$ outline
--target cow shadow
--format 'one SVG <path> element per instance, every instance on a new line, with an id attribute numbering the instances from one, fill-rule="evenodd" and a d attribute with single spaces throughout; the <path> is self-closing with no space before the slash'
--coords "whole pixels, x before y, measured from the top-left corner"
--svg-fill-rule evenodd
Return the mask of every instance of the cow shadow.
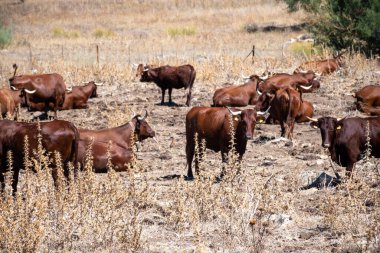
<path id="1" fill-rule="evenodd" d="M 174 102 L 169 103 L 171 102 L 165 102 L 163 103 L 157 103 L 154 105 L 161 106 L 176 107 L 184 107 L 186 106 L 182 104 L 178 104 Z"/>
<path id="2" fill-rule="evenodd" d="M 34 116 L 33 115 L 32 121 L 38 121 L 36 120 L 41 121 L 52 120 L 55 118 L 52 116 L 50 116 L 44 113 L 42 113 L 42 114 Z"/>
<path id="3" fill-rule="evenodd" d="M 342 182 L 341 176 L 337 173 L 335 173 L 335 177 L 329 175 L 324 172 L 323 172 L 312 182 L 306 186 L 300 188 L 300 190 L 305 190 L 313 188 L 321 189 L 330 187 L 331 188 L 335 187 L 341 184 Z"/>

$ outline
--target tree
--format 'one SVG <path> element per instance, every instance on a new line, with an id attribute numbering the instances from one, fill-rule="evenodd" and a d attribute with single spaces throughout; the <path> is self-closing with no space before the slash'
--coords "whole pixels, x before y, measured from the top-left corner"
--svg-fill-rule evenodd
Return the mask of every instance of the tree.
<path id="1" fill-rule="evenodd" d="M 372 54 L 380 54 L 380 0 L 284 0 L 287 4 L 290 11 L 295 11 L 301 8 L 310 13 L 312 17 L 310 21 L 310 31 L 314 34 L 317 44 L 324 44 L 336 50 L 353 47 L 356 50 L 364 51 L 367 55 Z"/>

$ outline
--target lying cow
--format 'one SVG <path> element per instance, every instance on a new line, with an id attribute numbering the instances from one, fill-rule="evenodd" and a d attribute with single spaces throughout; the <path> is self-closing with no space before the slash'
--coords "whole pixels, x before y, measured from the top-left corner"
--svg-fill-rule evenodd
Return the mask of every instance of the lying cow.
<path id="1" fill-rule="evenodd" d="M 254 105 L 256 102 L 258 96 L 256 90 L 257 90 L 257 86 L 262 80 L 256 75 L 251 75 L 246 83 L 238 86 L 233 86 L 217 89 L 214 94 L 213 99 L 213 106 L 241 106 Z"/>
<path id="2" fill-rule="evenodd" d="M 91 140 L 104 142 L 108 143 L 110 141 L 115 144 L 127 149 L 131 148 L 132 144 L 132 136 L 136 142 L 140 142 L 148 138 L 154 138 L 155 134 L 154 130 L 150 126 L 145 119 L 148 116 L 147 111 L 144 117 L 138 115 L 134 115 L 131 120 L 127 123 L 123 125 L 117 127 L 97 130 L 79 129 L 80 139 L 84 141 L 88 144 Z"/>
<path id="3" fill-rule="evenodd" d="M 0 120 L 0 158 L 1 163 L 0 170 L 0 182 L 4 190 L 4 174 L 8 169 L 9 162 L 7 157 L 8 151 L 12 151 L 12 160 L 13 178 L 12 185 L 14 194 L 17 191 L 17 187 L 20 169 L 24 168 L 24 140 L 26 136 L 28 137 L 29 149 L 29 154 L 33 154 L 32 150 L 37 150 L 38 142 L 38 125 L 35 123 L 29 123 L 6 120 Z M 65 165 L 64 174 L 68 178 L 69 170 L 67 166 L 68 161 L 75 165 L 77 164 L 77 155 L 79 135 L 77 128 L 70 122 L 58 120 L 56 120 L 49 122 L 41 122 L 40 124 L 42 140 L 42 145 L 45 150 L 50 153 L 50 158 L 54 161 L 54 151 L 60 152 L 61 161 Z M 57 170 L 53 168 L 53 178 L 56 183 L 57 177 Z M 55 164 L 53 161 L 53 167 Z"/>
<path id="4" fill-rule="evenodd" d="M 145 68 L 142 75 L 140 79 L 141 82 L 153 82 L 157 84 L 162 90 L 162 94 L 161 105 L 164 105 L 165 92 L 168 88 L 169 92 L 169 105 L 173 105 L 172 98 L 172 89 L 181 89 L 179 88 L 189 89 L 187 96 L 186 106 L 190 106 L 191 104 L 192 87 L 196 76 L 196 72 L 193 66 L 188 64 L 176 67 L 168 66 L 168 65 L 155 68 L 152 69 L 148 67 Z"/>
<path id="5" fill-rule="evenodd" d="M 259 100 L 256 105 L 256 109 L 258 110 L 257 114 L 262 115 L 268 112 L 270 113 L 270 117 L 272 118 L 274 122 L 279 122 L 281 129 L 281 136 L 292 140 L 293 132 L 294 127 L 296 119 L 302 112 L 302 106 L 303 102 L 300 93 L 291 87 L 288 87 L 283 89 L 267 91 L 260 96 Z"/>
<path id="6" fill-rule="evenodd" d="M 380 115 L 380 86 L 378 85 L 368 85 L 353 94 L 353 97 L 356 98 L 357 102 L 356 103 L 357 109 L 365 113 L 372 115 Z"/>
<path id="7" fill-rule="evenodd" d="M 340 166 L 346 167 L 346 176 L 350 177 L 355 163 L 363 158 L 367 148 L 367 138 L 369 138 L 369 143 L 371 146 L 371 156 L 378 158 L 380 158 L 380 117 L 374 117 L 362 118 L 356 117 L 341 119 L 342 120 L 332 117 L 322 117 L 318 119 L 311 119 L 312 121 L 310 125 L 314 128 L 319 128 L 321 133 L 322 141 L 322 145 L 324 148 L 328 148 L 332 160 Z"/>
<path id="8" fill-rule="evenodd" d="M 221 152 L 223 162 L 227 161 L 228 153 L 230 150 L 230 142 L 232 138 L 231 134 L 230 123 L 232 117 L 235 135 L 234 140 L 236 152 L 239 154 L 239 160 L 241 160 L 246 150 L 246 147 L 248 140 L 252 139 L 256 122 L 256 111 L 252 109 L 246 109 L 242 111 L 233 112 L 229 108 L 213 107 L 194 107 L 187 113 L 186 120 L 186 151 L 188 171 L 187 174 L 187 179 L 190 180 L 194 179 L 192 168 L 192 163 L 195 151 L 195 134 L 197 134 L 197 140 L 200 144 L 204 138 L 206 142 L 206 148 L 210 149 L 216 152 Z M 198 165 L 199 161 L 195 158 L 195 171 L 198 175 Z M 198 154 L 202 156 L 201 145 L 199 146 Z M 225 171 L 222 171 L 221 178 L 223 177 Z"/>
<path id="9" fill-rule="evenodd" d="M 89 142 L 84 141 L 80 139 L 78 150 L 78 160 L 82 167 L 86 166 L 86 155 L 89 148 L 91 149 L 91 153 L 93 166 L 93 171 L 96 173 L 106 173 L 108 170 L 108 161 L 110 157 L 113 168 L 116 172 L 120 172 L 127 171 L 128 165 L 131 161 L 133 157 L 133 152 L 131 148 L 125 148 L 117 144 L 111 143 L 111 145 L 108 143 L 99 141 Z M 108 158 L 107 152 L 109 152 L 109 156 Z M 89 144 L 92 147 L 88 147 Z"/>
<path id="10" fill-rule="evenodd" d="M 0 90 L 0 110 L 2 118 L 4 118 L 8 115 L 12 117 L 17 115 L 17 108 L 15 102 L 13 98 L 12 91 L 8 89 L 3 88 L 1 89 Z"/>
<path id="11" fill-rule="evenodd" d="M 344 51 L 330 59 L 315 61 L 310 61 L 302 63 L 294 72 L 295 73 L 302 73 L 306 71 L 313 71 L 319 75 L 325 75 L 330 74 L 336 71 L 340 68 L 342 67 L 342 55 L 346 52 Z"/>
<path id="12" fill-rule="evenodd" d="M 51 102 L 53 106 L 54 118 L 57 118 L 57 111 L 59 107 L 63 104 L 65 98 L 65 94 L 66 86 L 61 75 L 54 73 L 52 74 L 28 75 L 14 76 L 9 79 L 10 88 L 14 90 L 20 90 L 29 94 L 29 101 L 35 103 L 44 103 L 44 107 L 43 110 L 46 115 L 50 107 Z"/>

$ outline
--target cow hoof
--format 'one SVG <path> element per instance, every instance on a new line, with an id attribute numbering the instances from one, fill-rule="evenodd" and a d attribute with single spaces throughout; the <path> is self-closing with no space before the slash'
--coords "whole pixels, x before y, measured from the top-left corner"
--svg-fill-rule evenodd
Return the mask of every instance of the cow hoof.
<path id="1" fill-rule="evenodd" d="M 187 181 L 193 181 L 194 179 L 194 177 L 192 176 L 184 176 L 184 180 Z"/>
<path id="2" fill-rule="evenodd" d="M 214 184 L 215 183 L 220 183 L 222 181 L 222 177 L 218 176 L 216 177 L 215 178 Z"/>

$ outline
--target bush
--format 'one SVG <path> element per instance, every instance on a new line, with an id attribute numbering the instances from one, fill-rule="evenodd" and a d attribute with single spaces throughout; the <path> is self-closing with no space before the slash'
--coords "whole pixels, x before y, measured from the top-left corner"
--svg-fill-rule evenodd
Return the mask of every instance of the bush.
<path id="1" fill-rule="evenodd" d="M 76 38 L 80 37 L 80 32 L 78 31 L 73 30 L 71 31 L 67 31 L 59 27 L 55 27 L 52 29 L 52 33 L 53 37 L 62 38 Z"/>
<path id="2" fill-rule="evenodd" d="M 0 24 L 0 48 L 3 48 L 11 42 L 12 38 L 12 33 L 10 28 L 7 28 Z"/>
<path id="3" fill-rule="evenodd" d="M 111 30 L 101 28 L 97 28 L 93 34 L 96 38 L 106 37 L 110 37 L 115 35 L 114 34 Z"/>
<path id="4" fill-rule="evenodd" d="M 284 0 L 288 5 L 290 11 L 295 11 L 300 7 L 313 14 L 310 30 L 314 35 L 318 44 L 323 44 L 338 50 L 352 47 L 356 50 L 361 50 L 368 54 L 380 54 L 380 2 L 377 0 L 348 0 L 344 1 L 338 0 L 329 0 L 325 1 L 319 0 Z"/>
<path id="5" fill-rule="evenodd" d="M 309 42 L 294 42 L 296 43 L 292 43 L 289 47 L 289 50 L 293 53 L 297 55 L 301 55 L 307 57 L 305 58 L 310 59 L 312 55 L 316 55 L 314 54 L 320 55 L 322 52 L 322 48 L 317 46 L 313 46 L 313 43 Z"/>
<path id="6" fill-rule="evenodd" d="M 174 28 L 169 28 L 166 30 L 167 34 L 171 37 L 182 36 L 188 36 L 195 35 L 196 33 L 196 28 L 192 26 L 192 27 Z"/>

